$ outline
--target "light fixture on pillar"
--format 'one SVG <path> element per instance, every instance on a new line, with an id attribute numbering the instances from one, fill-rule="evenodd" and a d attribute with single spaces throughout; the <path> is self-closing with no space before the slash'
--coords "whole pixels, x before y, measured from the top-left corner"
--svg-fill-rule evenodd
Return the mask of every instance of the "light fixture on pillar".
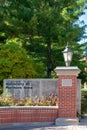
<path id="1" fill-rule="evenodd" d="M 71 49 L 68 43 L 67 44 L 67 45 L 64 51 L 63 52 L 64 59 L 66 66 L 70 66 L 70 64 L 72 60 L 72 56 L 73 54 Z"/>

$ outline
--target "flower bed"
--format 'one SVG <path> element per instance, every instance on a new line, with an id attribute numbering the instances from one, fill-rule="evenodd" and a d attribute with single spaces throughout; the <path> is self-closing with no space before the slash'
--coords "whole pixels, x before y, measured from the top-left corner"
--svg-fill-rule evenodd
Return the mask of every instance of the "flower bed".
<path id="1" fill-rule="evenodd" d="M 37 97 L 33 100 L 29 98 L 16 99 L 16 97 L 12 98 L 12 97 L 8 95 L 4 96 L 6 97 L 0 96 L 0 106 L 58 106 L 58 97 L 54 94 L 51 95 L 47 97 L 43 97 L 40 99 L 37 98 Z"/>
<path id="2" fill-rule="evenodd" d="M 56 95 L 53 94 L 47 97 L 43 97 L 40 99 L 36 98 L 33 100 L 32 100 L 29 98 L 24 98 L 20 99 L 12 98 L 12 97 L 8 95 L 4 96 L 6 97 L 0 96 L 0 124 L 17 123 L 34 123 L 38 122 L 41 123 L 39 122 L 48 123 L 46 122 L 50 123 L 54 123 L 56 119 L 58 116 L 58 99 Z"/>

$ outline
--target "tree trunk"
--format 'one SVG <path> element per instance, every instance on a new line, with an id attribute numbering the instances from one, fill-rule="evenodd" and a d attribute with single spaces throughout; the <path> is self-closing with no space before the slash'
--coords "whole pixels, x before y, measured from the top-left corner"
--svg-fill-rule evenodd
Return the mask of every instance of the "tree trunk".
<path id="1" fill-rule="evenodd" d="M 51 78 L 51 73 L 53 69 L 52 54 L 51 45 L 50 38 L 48 38 L 46 42 L 47 44 L 47 77 L 50 78 Z"/>

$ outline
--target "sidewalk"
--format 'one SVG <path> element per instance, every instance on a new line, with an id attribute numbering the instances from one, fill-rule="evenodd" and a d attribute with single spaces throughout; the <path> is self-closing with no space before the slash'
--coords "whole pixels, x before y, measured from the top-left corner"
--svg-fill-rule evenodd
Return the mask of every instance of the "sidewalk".
<path id="1" fill-rule="evenodd" d="M 46 126 L 44 127 L 40 126 L 34 127 L 36 126 L 29 126 L 28 124 L 26 125 L 21 124 L 23 125 L 17 125 L 19 124 L 15 125 L 14 124 L 10 125 L 0 126 L 0 130 L 87 130 L 87 115 L 84 115 L 86 116 L 82 119 L 81 120 L 78 126 L 54 126 L 56 125 L 52 126 Z"/>

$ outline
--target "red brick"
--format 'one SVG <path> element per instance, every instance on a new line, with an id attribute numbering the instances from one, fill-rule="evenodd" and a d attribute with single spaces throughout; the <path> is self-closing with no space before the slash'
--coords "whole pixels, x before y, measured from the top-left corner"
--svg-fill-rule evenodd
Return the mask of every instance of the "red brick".
<path id="1" fill-rule="evenodd" d="M 21 122 L 44 122 L 48 121 L 47 122 L 51 121 L 53 122 L 58 116 L 58 111 L 57 107 L 56 109 L 48 109 L 42 108 L 44 109 L 37 108 L 39 109 L 33 109 L 35 108 L 31 109 L 27 108 L 26 110 L 26 108 L 22 109 L 24 108 L 20 109 L 19 108 L 17 109 L 18 108 L 14 109 L 13 108 L 11 109 L 7 110 L 9 109 L 2 109 L 4 110 L 0 109 L 0 124 L 12 123 Z"/>

